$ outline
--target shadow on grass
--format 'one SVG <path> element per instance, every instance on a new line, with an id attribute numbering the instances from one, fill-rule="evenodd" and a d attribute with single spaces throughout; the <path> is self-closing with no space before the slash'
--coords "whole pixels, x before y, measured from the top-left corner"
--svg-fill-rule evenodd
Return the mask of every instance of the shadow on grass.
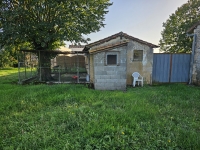
<path id="1" fill-rule="evenodd" d="M 1 68 L 0 71 L 0 84 L 18 84 L 19 79 L 18 68 Z"/>

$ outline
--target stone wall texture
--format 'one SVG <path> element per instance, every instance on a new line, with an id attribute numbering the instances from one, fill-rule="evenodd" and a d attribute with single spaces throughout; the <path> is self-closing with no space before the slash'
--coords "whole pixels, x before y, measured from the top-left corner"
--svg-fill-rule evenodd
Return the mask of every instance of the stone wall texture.
<path id="1" fill-rule="evenodd" d="M 144 83 L 147 84 L 151 84 L 152 71 L 153 63 L 153 48 L 150 48 L 149 46 L 142 44 L 139 43 L 134 41 L 130 41 L 127 48 L 127 81 L 127 85 L 131 85 L 132 83 L 132 73 L 134 72 L 138 72 L 142 75 L 144 79 Z M 133 58 L 134 50 L 143 50 L 143 60 L 141 61 L 134 61 Z"/>
<path id="2" fill-rule="evenodd" d="M 194 29 L 194 34 L 196 34 L 196 42 L 194 54 L 194 61 L 193 66 L 192 79 L 192 83 L 195 84 L 200 85 L 200 26 L 199 24 L 195 30 Z"/>

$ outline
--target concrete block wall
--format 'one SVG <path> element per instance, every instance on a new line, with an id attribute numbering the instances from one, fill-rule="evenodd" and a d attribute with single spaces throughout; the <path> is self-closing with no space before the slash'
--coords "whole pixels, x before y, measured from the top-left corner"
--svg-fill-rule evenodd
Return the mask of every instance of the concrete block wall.
<path id="1" fill-rule="evenodd" d="M 94 83 L 95 89 L 100 90 L 126 90 L 126 69 L 127 71 L 126 64 L 126 46 L 122 46 L 124 47 L 115 48 L 108 51 L 110 52 L 101 52 L 94 54 L 93 55 L 94 61 L 93 59 L 94 65 Z M 118 54 L 118 65 L 106 65 L 105 62 L 106 57 L 105 53 L 113 54 L 115 53 L 117 52 Z"/>
<path id="2" fill-rule="evenodd" d="M 109 49 L 109 51 L 103 51 L 96 53 L 90 54 L 90 83 L 94 83 L 95 89 L 104 90 L 124 90 L 126 89 L 126 85 L 132 85 L 132 79 L 133 81 L 132 74 L 134 72 L 139 72 L 144 78 L 144 83 L 151 84 L 153 61 L 153 48 L 135 41 L 129 40 L 129 42 L 127 46 L 119 47 L 120 48 Z M 119 52 L 119 65 L 115 66 L 106 66 L 105 63 L 105 53 L 108 52 Z M 121 41 L 126 40 L 123 36 L 122 40 L 119 36 L 118 38 L 113 39 L 104 43 L 97 45 L 91 48 L 91 50 L 94 50 L 108 45 L 112 45 Z M 134 50 L 143 50 L 143 61 L 133 61 L 133 58 Z"/>

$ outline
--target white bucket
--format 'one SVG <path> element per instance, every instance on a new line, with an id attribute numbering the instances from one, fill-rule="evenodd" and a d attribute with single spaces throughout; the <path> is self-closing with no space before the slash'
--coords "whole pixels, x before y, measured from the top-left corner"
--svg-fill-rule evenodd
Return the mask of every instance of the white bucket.
<path id="1" fill-rule="evenodd" d="M 86 81 L 89 82 L 89 74 L 87 74 L 86 77 Z"/>

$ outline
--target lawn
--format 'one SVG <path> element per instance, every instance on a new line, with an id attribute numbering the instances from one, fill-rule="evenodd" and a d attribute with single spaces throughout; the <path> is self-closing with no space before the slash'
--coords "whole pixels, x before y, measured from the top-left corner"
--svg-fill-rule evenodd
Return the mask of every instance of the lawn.
<path id="1" fill-rule="evenodd" d="M 99 91 L 87 88 L 85 85 L 71 84 L 43 85 L 17 85 L 18 79 L 17 69 L 9 68 L 0 70 L 0 149 L 5 150 L 14 150 L 18 149 L 37 150 L 41 149 L 54 150 L 71 150 L 75 149 L 100 150 L 106 150 L 153 149 L 200 150 L 200 87 L 183 84 L 172 84 L 152 86 L 145 85 L 143 88 L 139 87 L 134 88 L 130 87 L 125 91 Z"/>

